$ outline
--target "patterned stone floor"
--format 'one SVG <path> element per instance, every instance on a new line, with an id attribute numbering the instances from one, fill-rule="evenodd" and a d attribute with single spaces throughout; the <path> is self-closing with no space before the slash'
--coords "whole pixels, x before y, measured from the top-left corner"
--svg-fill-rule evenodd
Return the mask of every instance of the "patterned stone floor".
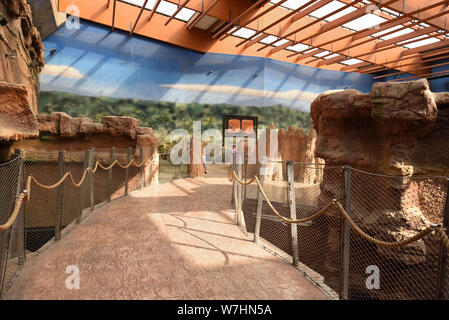
<path id="1" fill-rule="evenodd" d="M 251 299 L 327 299 L 326 295 L 292 266 L 253 243 L 233 222 L 233 214 L 230 202 L 231 188 L 223 168 L 213 166 L 206 178 L 177 180 L 173 182 L 145 188 L 96 210 L 85 220 L 64 237 L 28 261 L 4 297 L 6 299 Z M 70 264 L 78 267 L 80 274 L 80 289 L 66 289 L 66 280 L 70 275 L 65 271 Z"/>

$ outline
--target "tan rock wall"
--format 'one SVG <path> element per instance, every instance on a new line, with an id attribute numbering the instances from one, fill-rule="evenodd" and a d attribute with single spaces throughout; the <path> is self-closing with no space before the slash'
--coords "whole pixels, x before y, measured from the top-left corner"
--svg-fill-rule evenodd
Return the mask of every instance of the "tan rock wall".
<path id="1" fill-rule="evenodd" d="M 7 23 L 4 27 L 0 27 L 0 81 L 16 84 L 22 84 L 25 88 L 27 92 L 27 100 L 32 112 L 36 114 L 38 109 L 39 83 L 39 74 L 44 65 L 43 45 L 39 33 L 33 24 L 31 9 L 26 0 L 0 0 L 0 13 L 6 19 Z"/>

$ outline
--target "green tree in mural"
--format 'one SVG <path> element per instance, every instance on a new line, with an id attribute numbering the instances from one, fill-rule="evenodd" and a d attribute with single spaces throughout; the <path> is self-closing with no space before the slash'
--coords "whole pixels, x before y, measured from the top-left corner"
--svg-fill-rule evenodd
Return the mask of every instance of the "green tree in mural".
<path id="1" fill-rule="evenodd" d="M 291 126 L 302 128 L 307 133 L 311 124 L 310 114 L 288 107 L 278 105 L 263 107 L 251 106 L 247 107 L 225 104 L 207 104 L 191 103 L 187 104 L 157 101 L 145 101 L 134 99 L 122 99 L 103 97 L 89 97 L 60 92 L 41 92 L 39 103 L 39 113 L 48 113 L 61 111 L 75 117 L 86 116 L 99 123 L 104 116 L 110 115 L 135 117 L 140 120 L 140 125 L 152 127 L 156 135 L 163 139 L 172 129 L 183 128 L 191 132 L 194 120 L 202 120 L 202 129 L 216 128 L 221 130 L 223 115 L 227 114 L 257 116 L 259 123 L 259 129 L 264 129 L 272 123 L 278 128 L 287 128 Z"/>

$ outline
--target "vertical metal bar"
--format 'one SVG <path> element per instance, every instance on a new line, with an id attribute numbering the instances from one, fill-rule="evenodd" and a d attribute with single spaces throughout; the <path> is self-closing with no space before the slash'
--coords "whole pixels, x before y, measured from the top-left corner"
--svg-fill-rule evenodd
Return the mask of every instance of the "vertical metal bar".
<path id="1" fill-rule="evenodd" d="M 258 188 L 257 201 L 257 207 L 256 216 L 255 227 L 254 238 L 254 242 L 258 242 L 260 234 L 261 220 L 263 201 L 263 196 L 260 190 Z M 260 183 L 262 188 L 264 187 L 265 173 L 265 167 L 263 164 L 260 168 L 259 176 L 260 178 Z"/>
<path id="2" fill-rule="evenodd" d="M 55 241 L 60 240 L 61 236 L 62 223 L 63 211 L 63 201 L 64 187 L 64 183 L 61 184 L 61 185 L 57 187 L 56 194 L 56 206 L 55 229 Z M 58 180 L 62 178 L 64 174 L 64 164 L 65 152 L 66 151 L 60 150 L 58 154 Z"/>
<path id="3" fill-rule="evenodd" d="M 17 223 L 14 223 L 13 227 L 3 231 L 0 231 L 3 235 L 4 238 L 3 245 L 0 249 L 0 297 L 3 290 L 5 279 L 8 258 L 12 243 L 12 239 L 17 239 L 17 237 L 12 236 L 13 230 L 17 228 Z M 21 170 L 22 165 L 19 162 L 19 169 L 17 173 L 16 187 L 15 196 L 15 200 L 13 204 L 9 206 L 7 204 L 5 211 L 11 213 L 19 196 L 21 187 L 21 181 L 22 177 Z M 21 156 L 23 150 L 16 149 L 14 154 L 16 158 Z M 18 160 L 22 161 L 23 158 Z"/>
<path id="4" fill-rule="evenodd" d="M 90 173 L 89 175 L 90 187 L 90 202 L 91 210 L 92 212 L 95 208 L 95 182 L 94 173 Z M 89 168 L 94 169 L 94 148 L 90 148 L 89 151 L 89 165 L 88 163 Z"/>
<path id="5" fill-rule="evenodd" d="M 243 213 L 243 188 L 244 186 L 239 183 L 238 184 L 238 200 L 239 208 L 238 221 L 240 226 L 243 226 L 244 224 Z M 238 167 L 238 176 L 241 181 L 243 181 L 243 164 L 239 164 Z"/>
<path id="6" fill-rule="evenodd" d="M 239 226 L 240 222 L 240 185 L 237 181 L 237 179 L 233 179 L 235 180 L 235 191 L 236 189 L 235 196 L 236 221 Z M 237 178 L 240 178 L 240 171 L 239 169 L 240 167 L 237 163 L 235 167 L 236 167 L 235 174 Z"/>
<path id="7" fill-rule="evenodd" d="M 79 196 L 78 212 L 76 220 L 76 223 L 80 224 L 81 220 L 82 212 L 84 208 L 85 191 L 86 181 L 87 180 L 85 180 L 80 187 Z M 84 172 L 88 167 L 90 154 L 89 155 L 89 150 L 86 150 L 81 174 L 82 176 Z"/>
<path id="8" fill-rule="evenodd" d="M 248 163 L 245 162 L 244 167 L 245 184 L 246 183 L 247 181 L 247 177 L 248 167 Z M 244 187 L 244 191 L 243 198 L 245 201 L 247 197 L 247 186 L 245 185 Z"/>
<path id="9" fill-rule="evenodd" d="M 111 168 L 108 172 L 108 179 L 107 198 L 107 202 L 111 202 L 112 194 L 112 178 L 113 168 Z M 110 160 L 109 165 L 111 165 L 113 163 L 114 159 L 115 148 L 111 146 L 110 151 Z"/>
<path id="10" fill-rule="evenodd" d="M 348 280 L 349 278 L 349 266 L 350 244 L 350 227 L 347 221 L 342 217 L 340 217 L 341 224 L 340 247 L 341 251 L 340 264 L 340 299 L 344 300 L 348 300 L 349 284 Z M 351 194 L 351 175 L 352 171 L 350 166 L 345 166 L 343 169 L 343 201 L 345 210 L 350 214 Z"/>
<path id="11" fill-rule="evenodd" d="M 296 206 L 294 180 L 294 172 L 293 163 L 290 159 L 287 163 L 288 188 L 289 207 L 290 211 L 290 218 L 295 221 L 297 216 L 296 213 Z M 299 259 L 298 242 L 297 224 L 292 223 L 290 224 L 291 230 L 292 251 L 293 263 L 294 266 L 298 266 Z"/>
<path id="12" fill-rule="evenodd" d="M 153 168 L 154 168 L 153 166 L 154 162 L 153 147 L 151 146 L 149 150 L 150 160 L 150 166 L 149 171 L 150 169 L 149 184 L 151 185 L 153 182 Z"/>
<path id="13" fill-rule="evenodd" d="M 234 206 L 234 209 L 236 204 L 235 198 L 236 192 L 236 185 L 237 183 L 234 178 L 233 181 L 233 190 L 232 195 L 231 202 Z M 236 155 L 237 154 L 233 153 L 233 158 L 232 160 L 231 173 L 234 174 L 232 173 L 236 171 Z"/>
<path id="14" fill-rule="evenodd" d="M 437 288 L 438 290 L 437 295 L 437 299 L 441 300 L 445 299 L 449 299 L 449 296 L 444 296 L 449 293 L 449 287 L 448 289 L 449 283 L 449 274 L 447 274 L 448 266 L 449 260 L 448 262 L 449 255 L 448 251 L 445 247 L 442 240 L 440 244 L 439 267 L 439 274 Z M 449 226 L 449 178 L 447 178 L 447 182 L 448 186 L 447 186 L 445 207 L 444 211 L 443 228 L 448 231 Z"/>
<path id="15" fill-rule="evenodd" d="M 129 168 L 128 166 L 125 170 L 125 195 L 126 197 L 129 193 Z M 131 160 L 132 148 L 130 147 L 128 148 L 127 161 L 127 165 L 129 164 Z"/>
<path id="16" fill-rule="evenodd" d="M 25 221 L 24 208 L 25 202 L 23 202 L 17 217 L 16 228 L 17 233 L 16 234 L 16 245 L 18 257 L 18 264 L 23 265 L 25 261 L 26 257 L 25 242 Z M 19 196 L 22 189 L 23 177 L 24 154 L 23 149 L 16 149 L 15 152 L 20 158 L 18 177 L 16 192 L 16 201 Z"/>
<path id="17" fill-rule="evenodd" d="M 145 186 L 144 175 L 144 169 L 143 164 L 140 168 L 140 188 L 143 188 Z M 140 146 L 140 151 L 139 149 L 140 155 L 140 159 L 141 163 L 143 163 L 144 157 L 143 152 L 143 148 L 144 147 Z"/>

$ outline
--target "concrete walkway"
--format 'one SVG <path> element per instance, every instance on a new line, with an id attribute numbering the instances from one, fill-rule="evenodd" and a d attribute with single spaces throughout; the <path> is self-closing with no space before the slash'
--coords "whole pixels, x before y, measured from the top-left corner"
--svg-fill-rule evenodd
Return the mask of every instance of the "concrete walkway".
<path id="1" fill-rule="evenodd" d="M 230 200 L 231 186 L 222 167 L 211 168 L 207 178 L 178 180 L 171 183 L 149 187 L 133 193 L 128 197 L 113 202 L 95 211 L 84 221 L 61 240 L 28 261 L 7 293 L 4 299 L 327 299 L 326 295 L 292 266 L 253 243 L 234 223 Z M 76 265 L 80 272 L 80 290 L 70 290 L 66 289 L 66 279 L 71 275 L 65 273 L 68 265 Z"/>

